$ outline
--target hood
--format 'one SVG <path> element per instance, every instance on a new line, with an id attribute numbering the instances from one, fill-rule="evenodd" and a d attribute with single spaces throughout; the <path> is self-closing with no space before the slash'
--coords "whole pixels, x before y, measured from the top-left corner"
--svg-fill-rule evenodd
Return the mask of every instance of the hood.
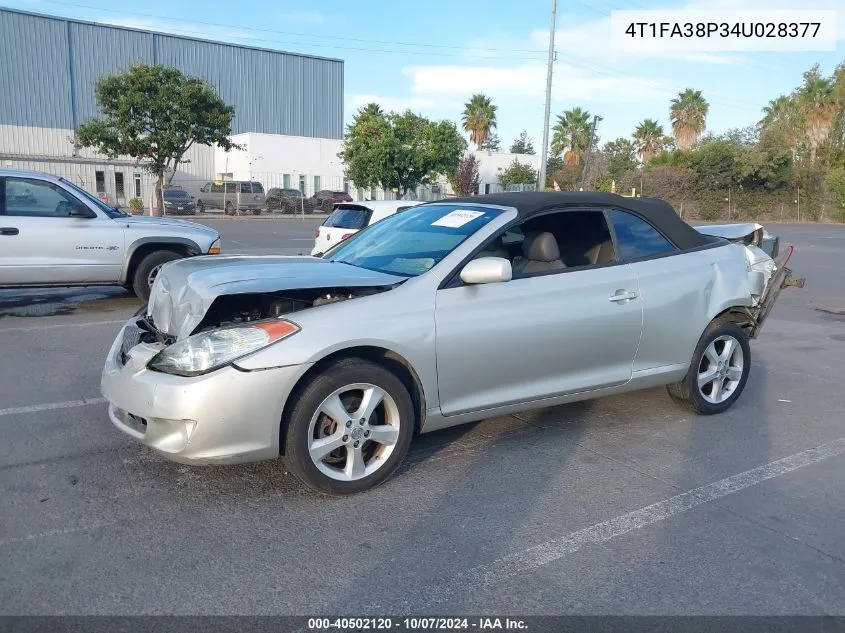
<path id="1" fill-rule="evenodd" d="M 120 221 L 125 223 L 130 226 L 135 225 L 143 228 L 146 227 L 152 228 L 156 226 L 179 228 L 187 228 L 195 230 L 199 230 L 211 233 L 216 233 L 215 230 L 205 225 L 194 222 L 164 217 L 142 216 L 129 216 L 124 218 L 120 218 Z"/>
<path id="2" fill-rule="evenodd" d="M 215 299 L 223 295 L 270 292 L 325 287 L 370 287 L 391 285 L 404 281 L 406 278 L 312 257 L 292 256 L 218 256 L 186 258 L 167 263 L 161 269 L 153 285 L 147 311 L 158 329 L 180 339 L 191 334 L 201 321 Z"/>

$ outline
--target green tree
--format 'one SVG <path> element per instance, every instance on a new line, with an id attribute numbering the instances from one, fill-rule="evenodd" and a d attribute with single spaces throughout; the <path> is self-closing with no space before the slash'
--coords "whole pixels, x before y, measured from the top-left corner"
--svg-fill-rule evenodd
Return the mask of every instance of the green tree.
<path id="1" fill-rule="evenodd" d="M 523 130 L 517 138 L 515 139 L 510 148 L 510 152 L 516 154 L 526 154 L 533 155 L 535 152 L 532 141 L 527 135 L 527 131 Z"/>
<path id="2" fill-rule="evenodd" d="M 557 120 L 552 129 L 553 133 L 551 144 L 552 154 L 564 157 L 564 164 L 579 165 L 585 149 L 590 145 L 590 134 L 592 129 L 591 116 L 589 112 L 579 107 L 575 107 L 558 116 Z M 593 145 L 598 139 L 593 139 Z"/>
<path id="3" fill-rule="evenodd" d="M 339 157 L 346 165 L 346 177 L 360 187 L 380 186 L 386 189 L 397 189 L 401 196 L 420 185 L 429 184 L 439 175 L 451 174 L 457 169 L 461 156 L 466 149 L 466 143 L 453 123 L 445 121 L 433 121 L 409 111 L 402 113 L 391 113 L 387 115 L 378 115 L 368 112 L 359 112 L 348 128 Z"/>
<path id="4" fill-rule="evenodd" d="M 606 142 L 601 151 L 608 156 L 608 174 L 612 180 L 618 180 L 628 171 L 637 167 L 637 148 L 631 140 L 621 137 L 613 141 Z"/>
<path id="5" fill-rule="evenodd" d="M 366 115 L 383 116 L 384 112 L 378 103 L 372 102 L 359 109 L 359 113 Z"/>
<path id="6" fill-rule="evenodd" d="M 501 151 L 501 142 L 497 134 L 493 133 L 482 145 L 480 149 L 483 151 L 497 152 Z"/>
<path id="7" fill-rule="evenodd" d="M 518 184 L 533 184 L 537 182 L 538 172 L 529 165 L 520 162 L 515 158 L 512 163 L 499 174 L 499 182 L 502 187 Z"/>
<path id="8" fill-rule="evenodd" d="M 835 216 L 838 221 L 845 221 L 845 167 L 838 167 L 830 170 L 827 174 L 826 179 L 826 183 L 833 195 L 836 205 L 837 210 Z"/>
<path id="9" fill-rule="evenodd" d="M 453 173 L 449 175 L 449 181 L 456 194 L 460 196 L 467 196 L 474 195 L 478 189 L 480 180 L 479 171 L 479 162 L 473 154 L 467 152 L 460 160 L 457 169 Z"/>
<path id="10" fill-rule="evenodd" d="M 662 126 L 652 119 L 644 119 L 637 127 L 634 132 L 633 136 L 637 150 L 643 164 L 647 164 L 651 159 L 662 151 L 665 143 L 665 135 Z"/>
<path id="11" fill-rule="evenodd" d="M 740 179 L 739 164 L 739 148 L 728 140 L 717 139 L 703 143 L 692 155 L 692 168 L 695 174 L 696 183 L 700 189 L 715 190 L 726 189 L 739 183 Z"/>
<path id="12" fill-rule="evenodd" d="M 806 123 L 804 133 L 809 152 L 809 163 L 815 163 L 818 148 L 827 139 L 836 119 L 839 109 L 836 87 L 833 80 L 821 76 L 817 63 L 812 69 L 804 73 L 804 82 L 796 92 L 796 98 L 799 109 Z"/>
<path id="13" fill-rule="evenodd" d="M 239 148 L 230 139 L 234 108 L 224 103 L 212 87 L 203 80 L 186 76 L 179 69 L 158 65 L 138 64 L 123 72 L 105 75 L 96 83 L 95 94 L 102 117 L 86 120 L 76 129 L 74 143 L 79 147 L 90 147 L 109 157 L 128 156 L 138 159 L 143 168 L 156 176 L 156 195 L 158 214 L 163 208 L 162 190 L 171 181 L 186 152 L 194 145 L 218 145 L 226 151 Z"/>
<path id="14" fill-rule="evenodd" d="M 706 120 L 709 110 L 709 104 L 703 97 L 701 92 L 688 88 L 671 101 L 670 117 L 676 143 L 677 149 L 687 149 L 693 146 L 706 128 Z"/>
<path id="15" fill-rule="evenodd" d="M 758 125 L 761 129 L 761 139 L 787 145 L 792 154 L 794 159 L 798 157 L 800 148 L 800 143 L 804 133 L 805 120 L 797 101 L 792 97 L 783 95 L 771 101 L 763 110 L 764 116 Z"/>
<path id="16" fill-rule="evenodd" d="M 465 105 L 462 120 L 464 130 L 470 134 L 470 139 L 480 150 L 490 136 L 492 131 L 497 126 L 496 117 L 497 106 L 493 105 L 492 100 L 481 93 L 475 93 Z"/>

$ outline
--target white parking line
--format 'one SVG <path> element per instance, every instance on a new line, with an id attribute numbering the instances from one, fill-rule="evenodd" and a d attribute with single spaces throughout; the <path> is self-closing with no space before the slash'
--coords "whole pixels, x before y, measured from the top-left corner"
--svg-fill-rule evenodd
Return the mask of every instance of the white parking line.
<path id="1" fill-rule="evenodd" d="M 98 405 L 108 403 L 105 398 L 100 397 L 96 398 L 92 398 L 72 401 L 58 402 L 10 408 L 0 409 L 0 416 L 31 413 L 50 410 L 63 409 L 94 405 Z"/>
<path id="2" fill-rule="evenodd" d="M 670 498 L 529 548 L 494 561 L 456 574 L 447 581 L 426 587 L 414 592 L 414 601 L 425 595 L 424 606 L 431 607 L 457 595 L 467 595 L 473 589 L 496 583 L 555 561 L 591 545 L 601 544 L 638 529 L 655 524 L 704 504 L 738 492 L 761 483 L 835 456 L 845 453 L 845 437 L 833 441 L 683 493 Z M 421 606 L 415 601 L 415 607 Z"/>
<path id="3" fill-rule="evenodd" d="M 71 323 L 34 326 L 25 326 L 5 328 L 0 327 L 0 333 L 8 332 L 25 331 L 60 328 L 93 326 L 104 325 L 122 324 L 126 322 L 129 317 L 125 319 L 100 321 L 79 323 Z"/>

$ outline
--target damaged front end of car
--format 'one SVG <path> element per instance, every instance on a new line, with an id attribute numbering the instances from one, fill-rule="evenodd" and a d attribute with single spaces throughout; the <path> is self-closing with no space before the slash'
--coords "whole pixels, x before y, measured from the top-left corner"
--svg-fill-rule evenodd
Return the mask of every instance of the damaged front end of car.
<path id="1" fill-rule="evenodd" d="M 311 258 L 281 257 L 250 258 L 232 257 L 208 262 L 182 260 L 164 266 L 156 279 L 148 305 L 125 327 L 119 357 L 121 365 L 128 364 L 131 354 L 144 350 L 145 364 L 150 370 L 184 376 L 198 376 L 226 365 L 297 333 L 300 328 L 290 315 L 343 301 L 348 301 L 388 291 L 403 282 L 404 278 Z"/>
<path id="2" fill-rule="evenodd" d="M 754 223 L 695 226 L 699 232 L 744 246 L 750 291 L 751 305 L 741 310 L 742 316 L 741 323 L 746 329 L 750 338 L 756 338 L 784 287 L 804 288 L 806 279 L 793 277 L 792 270 L 786 266 L 794 253 L 794 246 L 790 244 L 781 250 L 780 238 L 768 232 L 762 225 Z"/>

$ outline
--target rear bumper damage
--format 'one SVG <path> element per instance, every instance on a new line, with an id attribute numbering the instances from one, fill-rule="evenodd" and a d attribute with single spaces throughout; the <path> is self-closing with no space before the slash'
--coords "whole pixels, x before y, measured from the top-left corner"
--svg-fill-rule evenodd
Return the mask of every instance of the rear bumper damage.
<path id="1" fill-rule="evenodd" d="M 769 315 L 783 288 L 790 287 L 804 288 L 806 279 L 793 277 L 792 270 L 786 266 L 794 251 L 794 246 L 790 245 L 785 251 L 776 255 L 775 262 L 776 267 L 756 307 L 748 310 L 748 314 L 751 318 L 751 326 L 749 330 L 749 338 L 756 338 Z"/>

